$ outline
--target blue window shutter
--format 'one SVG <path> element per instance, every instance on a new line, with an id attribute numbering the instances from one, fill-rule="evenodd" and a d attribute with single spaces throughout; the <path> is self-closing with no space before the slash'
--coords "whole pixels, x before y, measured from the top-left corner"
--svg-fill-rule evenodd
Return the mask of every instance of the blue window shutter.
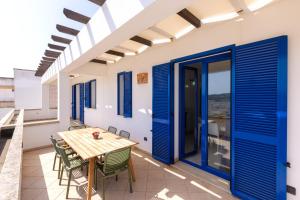
<path id="1" fill-rule="evenodd" d="M 81 123 L 84 123 L 84 83 L 81 83 L 79 84 L 80 88 L 80 119 Z"/>
<path id="2" fill-rule="evenodd" d="M 235 65 L 232 70 L 233 74 L 232 103 L 232 119 L 231 184 L 231 191 L 237 196 L 243 199 L 253 199 L 286 200 L 286 169 L 287 145 L 287 49 L 287 36 L 279 37 L 236 47 Z"/>
<path id="3" fill-rule="evenodd" d="M 73 85 L 72 88 L 72 119 L 75 120 L 76 118 L 76 85 Z"/>
<path id="4" fill-rule="evenodd" d="M 85 85 L 85 107 L 90 108 L 91 106 L 91 84 L 90 82 L 86 82 Z"/>
<path id="5" fill-rule="evenodd" d="M 132 117 L 132 72 L 125 72 L 124 75 L 124 117 Z"/>
<path id="6" fill-rule="evenodd" d="M 120 115 L 120 77 L 121 73 L 118 73 L 117 76 L 117 114 Z"/>
<path id="7" fill-rule="evenodd" d="M 153 112 L 152 117 L 152 154 L 154 158 L 158 160 L 167 164 L 172 164 L 174 161 L 174 115 L 173 117 L 174 109 L 174 97 L 173 93 L 174 87 L 174 75 L 173 68 L 169 63 L 158 65 L 153 67 L 152 72 L 152 78 L 153 83 L 152 88 L 153 92 L 152 107 Z"/>

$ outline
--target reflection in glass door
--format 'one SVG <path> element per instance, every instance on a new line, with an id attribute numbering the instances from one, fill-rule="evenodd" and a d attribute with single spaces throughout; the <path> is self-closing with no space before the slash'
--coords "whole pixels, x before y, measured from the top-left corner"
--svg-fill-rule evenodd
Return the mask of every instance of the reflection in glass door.
<path id="1" fill-rule="evenodd" d="M 231 92 L 231 62 L 232 61 L 228 60 L 213 62 L 208 63 L 208 95 L 207 99 L 208 103 L 208 119 L 207 123 L 208 131 L 208 165 L 222 172 L 229 174 L 230 172 L 230 126 L 231 122 L 230 118 Z"/>
<path id="2" fill-rule="evenodd" d="M 179 95 L 180 109 L 180 159 L 192 165 L 205 170 L 222 177 L 228 179 L 230 178 L 230 164 L 231 112 L 231 53 L 225 53 L 223 54 L 211 56 L 196 60 L 184 62 L 180 64 L 180 91 Z"/>
<path id="3" fill-rule="evenodd" d="M 193 67 L 186 67 L 184 70 L 184 117 L 183 115 L 184 121 L 184 143 L 183 147 L 184 151 L 184 158 L 192 163 L 200 165 L 201 163 L 201 153 L 200 149 L 201 143 L 201 128 L 199 128 L 199 121 L 201 122 L 201 113 L 196 111 L 199 110 L 198 101 L 200 99 L 198 95 L 199 93 L 199 83 L 201 83 L 199 80 L 199 73 L 201 76 L 201 68 Z M 199 119 L 198 115 L 200 116 L 200 120 Z"/>

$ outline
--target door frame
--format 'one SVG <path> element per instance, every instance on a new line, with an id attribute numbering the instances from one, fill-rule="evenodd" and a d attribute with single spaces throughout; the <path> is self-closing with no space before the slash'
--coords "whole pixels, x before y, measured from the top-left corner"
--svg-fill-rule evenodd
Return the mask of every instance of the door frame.
<path id="1" fill-rule="evenodd" d="M 207 123 L 208 114 L 207 110 L 208 76 L 208 70 L 207 63 L 221 60 L 223 59 L 214 59 L 219 55 L 230 53 L 231 61 L 231 93 L 232 91 L 233 80 L 232 75 L 233 75 L 232 71 L 235 65 L 234 59 L 235 55 L 235 44 L 215 49 L 200 53 L 195 54 L 172 60 L 171 64 L 179 63 L 179 124 L 179 160 L 180 160 L 193 166 L 213 174 L 227 180 L 231 179 L 230 175 L 220 171 L 208 165 L 207 160 L 207 155 L 208 151 L 207 146 L 207 132 L 208 130 Z M 182 85 L 183 75 L 182 70 L 183 72 L 184 65 L 194 63 L 203 62 L 204 60 L 204 65 L 202 65 L 202 87 L 206 91 L 203 91 L 201 96 L 202 100 L 202 120 L 201 118 L 202 123 L 201 144 L 201 165 L 191 162 L 187 160 L 183 159 L 182 148 L 182 143 L 181 145 L 183 135 L 182 131 L 184 127 L 182 123 L 182 110 L 184 107 L 182 103 Z M 232 114 L 233 102 L 231 97 L 231 104 L 230 113 L 231 117 L 230 128 L 230 132 L 232 132 Z M 230 140 L 230 147 L 232 150 L 231 138 Z M 230 160 L 230 169 L 232 164 Z M 231 159 L 231 153 L 230 156 Z"/>

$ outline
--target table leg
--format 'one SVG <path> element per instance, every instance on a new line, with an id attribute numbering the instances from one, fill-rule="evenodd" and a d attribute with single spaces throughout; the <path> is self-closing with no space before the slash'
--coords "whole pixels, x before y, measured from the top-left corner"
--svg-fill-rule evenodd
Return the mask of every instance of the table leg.
<path id="1" fill-rule="evenodd" d="M 130 158 L 129 161 L 128 165 L 129 164 L 130 171 L 131 169 L 132 179 L 134 183 L 136 181 L 134 168 L 132 160 L 132 158 Z"/>
<path id="2" fill-rule="evenodd" d="M 88 182 L 87 195 L 87 200 L 91 200 L 92 193 L 92 189 L 94 181 L 94 171 L 95 157 L 91 158 L 89 160 L 88 178 Z"/>

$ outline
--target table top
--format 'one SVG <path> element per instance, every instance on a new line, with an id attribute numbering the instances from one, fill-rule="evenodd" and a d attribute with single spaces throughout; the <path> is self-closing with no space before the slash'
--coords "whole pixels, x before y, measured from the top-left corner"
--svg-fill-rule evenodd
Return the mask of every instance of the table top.
<path id="1" fill-rule="evenodd" d="M 127 147 L 136 145 L 138 143 L 108 132 L 100 128 L 86 128 L 82 129 L 78 129 L 70 131 L 58 132 L 58 135 L 78 154 L 84 159 L 88 159 L 91 158 L 108 153 L 108 152 Z M 95 132 L 99 132 L 99 139 L 94 139 L 92 133 Z"/>

